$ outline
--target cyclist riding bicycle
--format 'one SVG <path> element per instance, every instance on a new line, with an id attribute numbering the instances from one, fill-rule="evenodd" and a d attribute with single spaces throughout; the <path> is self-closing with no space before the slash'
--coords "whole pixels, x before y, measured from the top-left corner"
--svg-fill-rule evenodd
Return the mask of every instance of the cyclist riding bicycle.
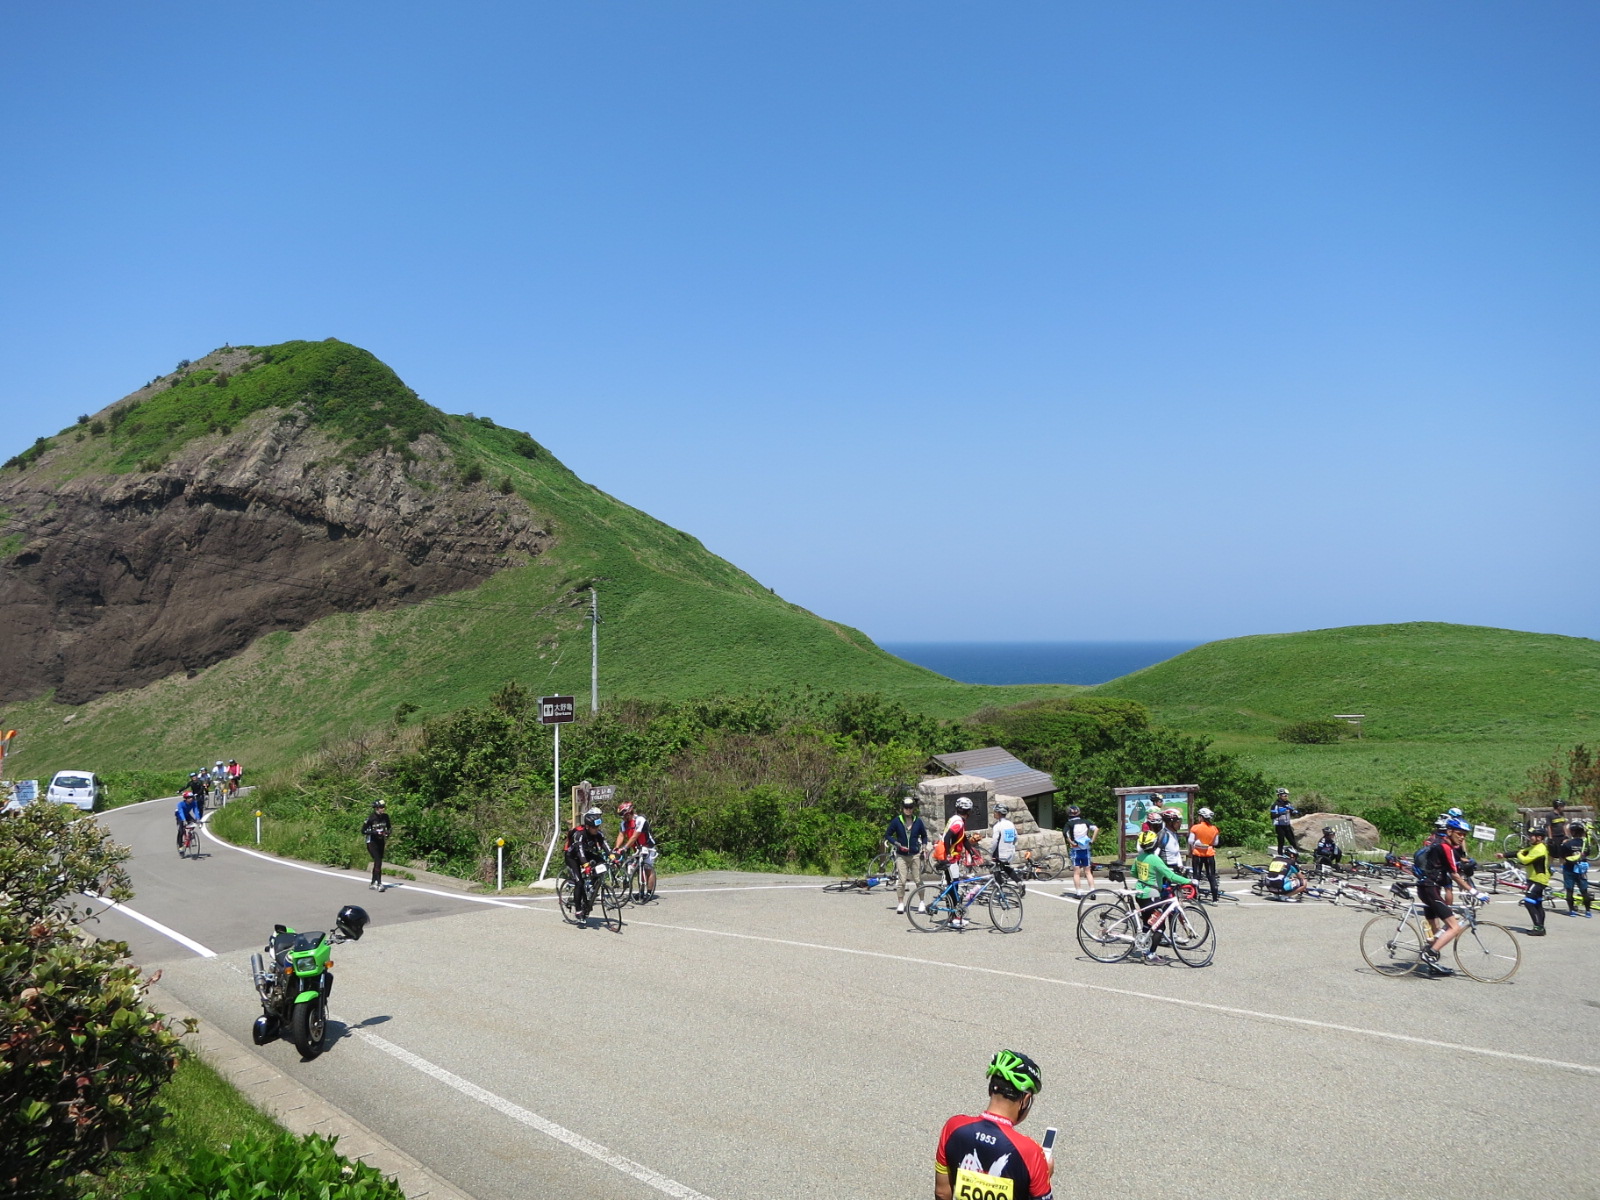
<path id="1" fill-rule="evenodd" d="M 1016 1129 L 1028 1116 L 1042 1088 L 1042 1073 L 1029 1056 L 1003 1049 L 992 1058 L 987 1069 L 988 1103 L 981 1116 L 958 1115 L 947 1120 L 940 1134 L 936 1154 L 934 1193 L 936 1200 L 964 1200 L 994 1197 L 1009 1200 L 1051 1200 L 1053 1163 L 1039 1144 Z"/>
<path id="2" fill-rule="evenodd" d="M 603 815 L 599 807 L 591 807 L 584 812 L 579 824 L 568 832 L 564 846 L 564 860 L 573 884 L 573 908 L 581 923 L 586 921 L 593 903 L 594 896 L 590 876 L 605 872 L 608 849 L 602 827 Z"/>
<path id="3" fill-rule="evenodd" d="M 1150 948 L 1144 954 L 1145 961 L 1154 965 L 1164 961 L 1157 952 L 1162 940 L 1161 927 L 1156 922 L 1163 915 L 1158 903 L 1170 897 L 1173 886 L 1184 884 L 1194 885 L 1195 881 L 1168 866 L 1158 851 L 1158 836 L 1152 829 L 1139 834 L 1137 846 L 1138 852 L 1133 861 L 1135 892 L 1146 925 L 1152 930 L 1153 936 Z"/>
<path id="4" fill-rule="evenodd" d="M 636 812 L 633 802 L 625 801 L 618 804 L 619 831 L 615 845 L 616 854 L 621 855 L 637 849 L 640 856 L 640 871 L 645 894 L 650 898 L 655 898 L 656 880 L 655 864 L 658 854 L 657 844 L 646 817 Z"/>
<path id="5" fill-rule="evenodd" d="M 202 817 L 201 804 L 189 790 L 180 797 L 175 809 L 176 833 L 176 846 L 182 851 L 186 827 L 192 825 L 197 826 Z"/>

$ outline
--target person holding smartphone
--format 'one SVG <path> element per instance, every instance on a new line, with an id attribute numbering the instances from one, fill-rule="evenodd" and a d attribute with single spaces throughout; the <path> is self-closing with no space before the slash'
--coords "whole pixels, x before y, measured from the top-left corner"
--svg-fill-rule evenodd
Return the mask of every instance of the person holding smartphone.
<path id="1" fill-rule="evenodd" d="M 1002 1049 L 992 1058 L 987 1069 L 988 1103 L 981 1116 L 956 1115 L 947 1121 L 941 1133 L 936 1153 L 934 1200 L 947 1200 L 977 1196 L 1003 1196 L 1018 1200 L 1053 1200 L 1053 1162 L 1048 1149 L 1015 1129 L 1027 1118 L 1042 1087 L 1042 1075 L 1034 1059 L 1014 1051 Z M 1046 1144 L 1053 1143 L 1055 1129 L 1046 1130 Z"/>

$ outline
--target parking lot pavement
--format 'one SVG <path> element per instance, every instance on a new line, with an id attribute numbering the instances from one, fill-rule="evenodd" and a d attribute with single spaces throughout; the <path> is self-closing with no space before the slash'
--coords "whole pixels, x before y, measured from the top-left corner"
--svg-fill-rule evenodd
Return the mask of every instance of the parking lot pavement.
<path id="1" fill-rule="evenodd" d="M 1376 977 L 1363 964 L 1356 940 L 1365 915 L 1318 904 L 1229 906 L 1215 911 L 1219 951 L 1208 969 L 1095 964 L 1080 955 L 1073 933 L 1077 906 L 1054 885 L 1033 885 L 1021 933 L 915 931 L 893 911 L 893 895 L 824 895 L 817 880 L 724 873 L 665 879 L 658 903 L 628 910 L 622 933 L 564 925 L 548 900 L 515 908 L 457 905 L 399 922 L 385 907 L 403 892 L 372 898 L 373 927 L 362 943 L 339 950 L 333 1009 L 343 1036 L 310 1064 L 281 1042 L 259 1052 L 480 1200 L 530 1196 L 802 1197 L 822 1193 L 893 1196 L 928 1195 L 934 1139 L 946 1116 L 982 1105 L 984 1063 L 1002 1045 L 1029 1052 L 1047 1080 L 1029 1129 L 1063 1128 L 1061 1194 L 1207 1192 L 1227 1199 L 1291 1185 L 1304 1195 L 1332 1196 L 1355 1186 L 1378 1198 L 1432 1189 L 1470 1162 L 1477 1183 L 1511 1188 L 1549 1167 L 1548 1098 L 1564 1095 L 1563 1122 L 1580 1125 L 1600 1114 L 1600 1056 L 1592 1048 L 1600 985 L 1596 922 L 1555 917 L 1546 940 L 1523 940 L 1523 966 L 1510 984 Z M 193 1008 L 242 1036 L 255 1012 L 242 949 L 167 962 L 165 983 Z M 1570 1179 L 1594 1178 L 1600 1153 L 1586 1139 L 1559 1147 Z M 1516 907 L 1497 903 L 1489 915 L 1517 923 Z"/>

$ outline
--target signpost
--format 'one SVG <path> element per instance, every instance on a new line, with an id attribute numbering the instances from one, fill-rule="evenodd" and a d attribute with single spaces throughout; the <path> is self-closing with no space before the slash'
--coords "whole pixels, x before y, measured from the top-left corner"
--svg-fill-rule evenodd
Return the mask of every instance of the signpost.
<path id="1" fill-rule="evenodd" d="M 14 782 L 14 794 L 19 803 L 26 805 L 35 802 L 38 797 L 39 780 L 35 779 L 19 780 Z"/>
<path id="2" fill-rule="evenodd" d="M 1497 828 L 1480 825 L 1475 825 L 1473 831 L 1473 838 L 1481 842 L 1492 842 L 1496 840 Z"/>
<path id="3" fill-rule="evenodd" d="M 554 769 L 553 826 L 550 844 L 539 877 L 541 881 L 546 878 L 549 862 L 561 830 L 559 807 L 560 789 L 560 726 L 573 720 L 575 716 L 574 697 L 558 695 L 539 698 L 541 724 L 554 725 Z"/>

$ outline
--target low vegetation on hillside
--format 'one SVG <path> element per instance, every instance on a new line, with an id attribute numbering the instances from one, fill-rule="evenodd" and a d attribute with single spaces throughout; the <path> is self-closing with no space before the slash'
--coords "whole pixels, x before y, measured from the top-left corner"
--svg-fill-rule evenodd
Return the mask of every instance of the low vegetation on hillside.
<path id="1" fill-rule="evenodd" d="M 882 695 L 790 690 L 672 702 L 622 702 L 564 727 L 563 789 L 583 778 L 616 786 L 654 821 L 671 869 L 711 866 L 840 871 L 858 869 L 876 848 L 900 797 L 922 777 L 931 755 L 995 742 L 1057 771 L 1066 802 L 1080 802 L 1108 832 L 1112 829 L 1109 785 L 1198 779 L 1237 839 L 1263 837 L 1261 815 L 1270 792 L 1264 779 L 1189 736 L 1151 727 L 1140 705 L 1116 701 L 1052 701 L 1015 710 L 991 709 L 972 721 L 934 720 Z M 395 822 L 394 859 L 481 880 L 492 878 L 495 838 L 507 837 L 510 878 L 527 880 L 537 873 L 551 832 L 552 733 L 540 724 L 530 695 L 510 684 L 488 702 L 414 728 L 403 727 L 331 748 L 214 819 L 223 836 L 252 837 L 251 810 L 264 811 L 267 846 L 277 852 L 344 866 L 356 865 L 362 849 L 355 832 L 372 800 L 383 797 Z"/>

